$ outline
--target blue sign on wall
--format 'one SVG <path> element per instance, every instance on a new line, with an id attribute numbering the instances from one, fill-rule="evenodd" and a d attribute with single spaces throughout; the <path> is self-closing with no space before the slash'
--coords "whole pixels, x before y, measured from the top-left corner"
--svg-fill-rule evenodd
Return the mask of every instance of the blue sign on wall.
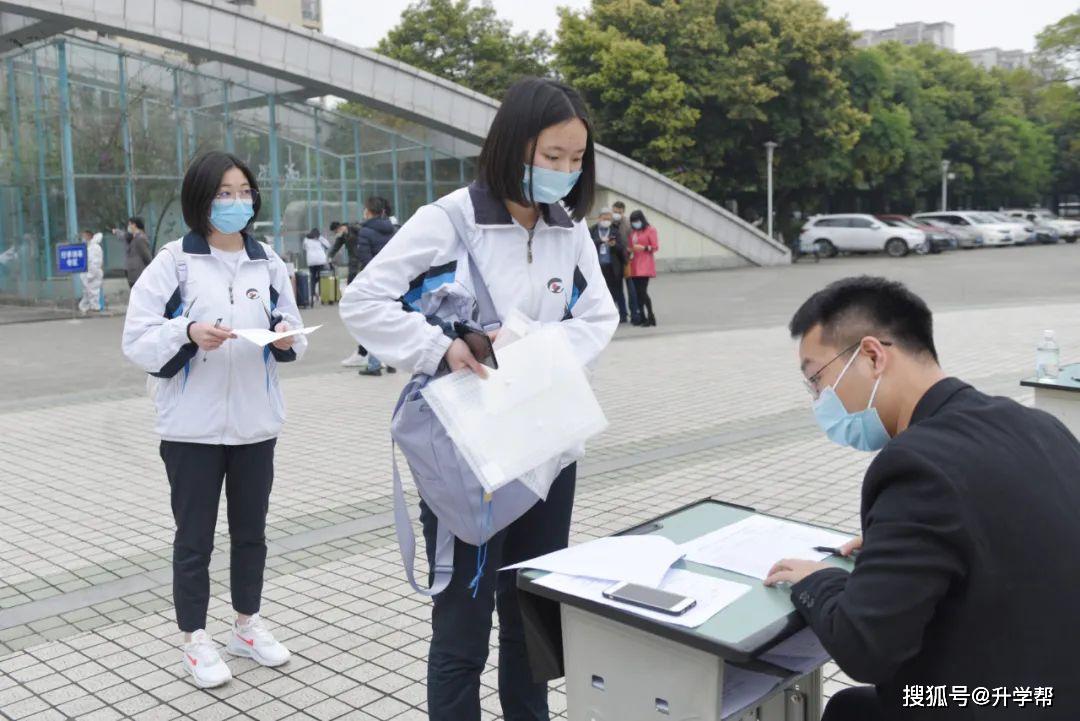
<path id="1" fill-rule="evenodd" d="M 87 248 L 86 244 L 81 243 L 77 244 L 57 245 L 57 269 L 59 273 L 80 273 L 87 272 Z"/>

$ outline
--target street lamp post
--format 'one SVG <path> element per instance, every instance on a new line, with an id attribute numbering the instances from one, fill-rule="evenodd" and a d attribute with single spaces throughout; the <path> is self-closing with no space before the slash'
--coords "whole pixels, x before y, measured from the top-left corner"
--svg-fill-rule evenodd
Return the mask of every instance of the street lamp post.
<path id="1" fill-rule="evenodd" d="M 948 174 L 948 169 L 950 165 L 950 160 L 941 160 L 942 179 L 941 202 L 941 212 L 947 211 Z"/>
<path id="2" fill-rule="evenodd" d="M 767 152 L 767 230 L 769 238 L 773 239 L 773 222 L 774 218 L 773 209 L 773 153 L 778 144 L 773 141 L 769 141 L 764 144 Z"/>

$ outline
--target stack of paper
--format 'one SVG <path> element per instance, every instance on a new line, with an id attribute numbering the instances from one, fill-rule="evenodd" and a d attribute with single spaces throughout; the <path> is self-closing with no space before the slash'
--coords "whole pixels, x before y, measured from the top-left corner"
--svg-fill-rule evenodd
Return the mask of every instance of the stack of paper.
<path id="1" fill-rule="evenodd" d="M 422 394 L 487 492 L 492 492 L 555 459 L 606 428 L 607 421 L 563 330 L 554 324 L 547 325 L 498 351 L 499 370 L 488 370 L 488 379 L 482 380 L 471 371 L 459 371 L 433 381 L 424 388 Z M 555 474 L 545 474 L 551 476 L 535 480 L 544 487 L 529 486 L 543 498 Z"/>
<path id="2" fill-rule="evenodd" d="M 683 544 L 686 560 L 732 571 L 764 580 L 774 563 L 786 558 L 822 560 L 830 554 L 814 551 L 815 546 L 839 547 L 849 540 L 849 536 L 788 521 L 764 516 L 755 515 Z"/>
<path id="3" fill-rule="evenodd" d="M 597 539 L 501 569 L 508 570 L 523 568 L 546 571 L 571 576 L 608 580 L 608 585 L 615 581 L 625 581 L 655 587 L 661 583 L 671 566 L 682 557 L 683 553 L 679 546 L 663 536 L 615 536 Z"/>

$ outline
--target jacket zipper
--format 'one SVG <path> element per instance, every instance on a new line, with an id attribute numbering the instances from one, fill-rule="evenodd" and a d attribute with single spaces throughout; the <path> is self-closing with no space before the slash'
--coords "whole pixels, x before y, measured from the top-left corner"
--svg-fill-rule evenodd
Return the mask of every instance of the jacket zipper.
<path id="1" fill-rule="evenodd" d="M 224 445 L 227 436 L 229 425 L 229 394 L 231 390 L 232 364 L 232 344 L 227 345 L 227 360 L 225 402 L 225 421 L 222 433 L 221 441 Z M 231 279 L 229 283 L 228 290 L 230 309 L 230 315 L 228 324 L 231 329 L 234 324 L 234 298 L 233 291 L 236 278 L 239 272 L 239 268 L 245 261 L 242 257 L 238 264 L 233 267 Z M 224 265 L 224 262 L 219 259 L 218 260 Z"/>
<path id="2" fill-rule="evenodd" d="M 527 229 L 527 260 L 528 264 L 532 264 L 534 259 L 532 245 L 535 232 L 535 224 L 533 227 Z"/>

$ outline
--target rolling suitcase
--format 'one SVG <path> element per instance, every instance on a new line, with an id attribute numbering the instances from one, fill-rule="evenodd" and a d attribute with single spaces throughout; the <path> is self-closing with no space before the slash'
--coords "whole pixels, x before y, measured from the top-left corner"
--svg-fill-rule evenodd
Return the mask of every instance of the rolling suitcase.
<path id="1" fill-rule="evenodd" d="M 320 277 L 319 284 L 319 293 L 320 299 L 323 304 L 335 304 L 340 300 L 341 294 L 339 280 L 333 271 Z"/>
<path id="2" fill-rule="evenodd" d="M 296 276 L 296 300 L 298 308 L 310 308 L 312 296 L 310 281 L 310 274 L 305 271 L 297 271 Z"/>

